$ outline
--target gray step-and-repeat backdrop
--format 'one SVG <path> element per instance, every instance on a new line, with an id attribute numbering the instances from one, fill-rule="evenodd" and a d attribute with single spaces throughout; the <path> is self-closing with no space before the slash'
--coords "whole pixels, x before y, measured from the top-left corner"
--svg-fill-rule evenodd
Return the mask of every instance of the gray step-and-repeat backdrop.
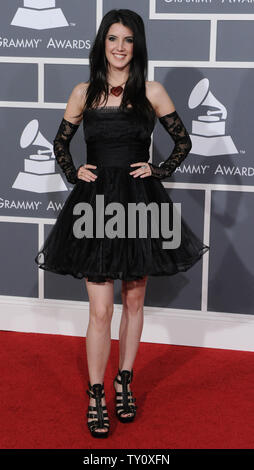
<path id="1" fill-rule="evenodd" d="M 163 84 L 171 97 L 191 136 L 193 147 L 187 159 L 169 180 L 163 183 L 174 202 L 182 202 L 182 215 L 193 230 L 210 248 L 204 259 L 187 272 L 170 277 L 149 278 L 145 306 L 242 314 L 253 314 L 253 292 L 254 256 L 253 252 L 254 224 L 250 223 L 254 207 L 253 182 L 254 172 L 252 138 L 252 125 L 254 72 L 253 68 L 254 50 L 253 4 L 228 0 L 193 1 L 185 0 L 14 0 L 1 3 L 0 27 L 0 101 L 1 156 L 0 231 L 0 296 L 18 296 L 29 299 L 56 299 L 76 301 L 88 300 L 84 281 L 39 270 L 33 259 L 50 229 L 73 186 L 68 183 L 54 159 L 52 143 L 62 117 L 70 93 L 75 84 L 89 79 L 88 55 L 99 24 L 103 15 L 112 8 L 129 8 L 140 14 L 145 21 L 149 60 L 149 80 L 157 80 Z M 157 120 L 151 147 L 151 160 L 157 164 L 167 158 L 173 147 L 173 142 Z M 76 166 L 86 161 L 86 148 L 81 125 L 71 145 L 73 158 Z M 44 153 L 51 156 L 48 174 L 43 175 L 38 166 L 38 156 Z M 115 281 L 115 304 L 121 303 L 121 281 Z"/>

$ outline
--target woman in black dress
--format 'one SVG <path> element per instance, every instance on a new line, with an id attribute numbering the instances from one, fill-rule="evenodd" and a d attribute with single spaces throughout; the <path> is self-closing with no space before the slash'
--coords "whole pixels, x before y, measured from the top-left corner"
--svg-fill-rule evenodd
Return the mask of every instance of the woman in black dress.
<path id="1" fill-rule="evenodd" d="M 125 209 L 129 202 L 165 202 L 173 204 L 160 180 L 171 175 L 186 157 L 191 149 L 191 140 L 185 127 L 164 87 L 158 82 L 145 80 L 147 72 L 147 52 L 144 26 L 142 18 L 130 9 L 110 10 L 103 18 L 90 54 L 90 82 L 77 84 L 70 95 L 64 116 L 54 141 L 55 156 L 68 181 L 75 185 L 65 203 L 50 234 L 36 257 L 39 267 L 61 274 L 70 274 L 78 279 L 85 278 L 89 299 L 89 323 L 86 335 L 86 345 L 89 379 L 87 392 L 90 398 L 86 424 L 94 437 L 107 437 L 109 430 L 109 418 L 107 412 L 104 389 L 104 375 L 110 352 L 111 338 L 111 322 L 114 304 L 113 290 L 115 278 L 122 279 L 122 299 L 123 307 L 119 335 L 119 369 L 114 381 L 116 401 L 116 415 L 121 422 L 130 422 L 135 418 L 137 408 L 130 387 L 133 375 L 133 365 L 138 349 L 142 332 L 144 299 L 148 276 L 172 275 L 180 271 L 185 271 L 198 261 L 209 248 L 197 238 L 185 222 L 181 219 L 181 243 L 178 248 L 169 250 L 163 249 L 161 236 L 157 238 L 147 237 L 85 238 L 81 229 L 76 231 L 81 213 L 79 203 L 86 202 L 95 208 L 96 195 L 105 196 L 105 207 L 112 202 L 120 202 Z M 157 118 L 176 143 L 169 157 L 158 167 L 148 162 L 150 138 Z M 87 147 L 87 163 L 75 168 L 71 155 L 69 145 L 82 120 Z"/>

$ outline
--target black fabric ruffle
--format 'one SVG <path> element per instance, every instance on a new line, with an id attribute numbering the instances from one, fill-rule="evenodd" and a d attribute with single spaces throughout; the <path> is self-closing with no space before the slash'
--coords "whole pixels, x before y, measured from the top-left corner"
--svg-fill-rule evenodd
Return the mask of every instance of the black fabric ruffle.
<path id="1" fill-rule="evenodd" d="M 80 202 L 87 202 L 93 207 L 94 226 L 95 228 L 96 200 L 96 195 L 104 195 L 104 207 L 111 202 L 120 202 L 125 208 L 125 219 L 127 228 L 128 216 L 127 206 L 129 202 L 137 203 L 166 202 L 172 204 L 172 201 L 161 182 L 153 177 L 135 178 L 129 174 L 130 169 L 111 167 L 104 167 L 93 170 L 98 176 L 96 181 L 88 183 L 80 179 L 67 198 L 62 209 L 59 214 L 56 221 L 43 245 L 35 257 L 35 261 L 41 269 L 64 275 L 68 274 L 78 279 L 86 277 L 88 281 L 100 283 L 104 282 L 108 279 L 117 279 L 129 281 L 141 279 L 145 276 L 166 276 L 189 270 L 210 248 L 201 242 L 181 217 L 181 245 L 175 249 L 164 249 L 161 243 L 166 240 L 162 237 L 132 238 L 118 238 L 110 239 L 106 235 L 102 238 L 77 238 L 73 232 L 73 223 L 82 216 L 73 214 L 74 206 Z M 105 223 L 114 216 L 105 214 L 104 219 Z"/>

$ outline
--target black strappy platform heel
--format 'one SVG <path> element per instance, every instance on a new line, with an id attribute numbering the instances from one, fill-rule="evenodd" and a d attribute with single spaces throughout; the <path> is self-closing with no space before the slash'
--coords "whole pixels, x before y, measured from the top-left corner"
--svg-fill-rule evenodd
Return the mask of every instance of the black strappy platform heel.
<path id="1" fill-rule="evenodd" d="M 89 381 L 88 383 L 90 389 L 86 391 L 90 398 L 94 398 L 96 401 L 96 406 L 88 406 L 87 418 L 97 418 L 97 420 L 87 421 L 88 427 L 93 437 L 104 438 L 108 437 L 109 429 L 109 420 L 106 405 L 102 406 L 101 402 L 101 398 L 105 397 L 104 388 L 104 384 L 94 384 L 92 387 Z M 97 431 L 98 428 L 103 428 L 108 427 L 108 431 Z M 88 412 L 93 410 L 93 413 Z M 98 412 L 95 414 L 94 412 Z"/>
<path id="2" fill-rule="evenodd" d="M 123 388 L 122 392 L 117 392 L 115 388 L 116 398 L 116 405 L 115 409 L 117 418 L 124 423 L 133 421 L 135 417 L 136 413 L 137 406 L 133 403 L 137 400 L 132 395 L 132 391 L 128 391 L 127 384 L 131 383 L 133 376 L 133 368 L 131 371 L 125 370 L 120 371 L 120 368 L 115 378 L 113 383 L 117 382 L 117 383 L 121 384 Z M 132 413 L 132 416 L 121 416 L 126 413 Z M 118 374 L 121 378 L 121 380 L 118 379 Z"/>

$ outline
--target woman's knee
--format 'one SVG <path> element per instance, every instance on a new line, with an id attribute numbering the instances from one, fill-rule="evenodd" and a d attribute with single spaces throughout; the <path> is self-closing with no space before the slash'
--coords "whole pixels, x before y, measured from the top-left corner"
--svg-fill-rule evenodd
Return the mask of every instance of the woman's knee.
<path id="1" fill-rule="evenodd" d="M 126 314 L 131 315 L 136 315 L 143 312 L 143 299 L 144 301 L 143 295 L 135 293 L 136 294 L 128 292 L 130 293 L 123 292 L 123 300 L 124 310 Z"/>
<path id="2" fill-rule="evenodd" d="M 122 282 L 122 299 L 124 310 L 127 314 L 133 315 L 143 312 L 146 284 L 148 276 L 144 277 L 146 278 L 136 281 Z"/>
<path id="3" fill-rule="evenodd" d="M 112 319 L 113 311 L 113 305 L 98 305 L 94 306 L 90 306 L 90 320 L 98 327 L 105 328 L 105 327 L 110 325 Z"/>

